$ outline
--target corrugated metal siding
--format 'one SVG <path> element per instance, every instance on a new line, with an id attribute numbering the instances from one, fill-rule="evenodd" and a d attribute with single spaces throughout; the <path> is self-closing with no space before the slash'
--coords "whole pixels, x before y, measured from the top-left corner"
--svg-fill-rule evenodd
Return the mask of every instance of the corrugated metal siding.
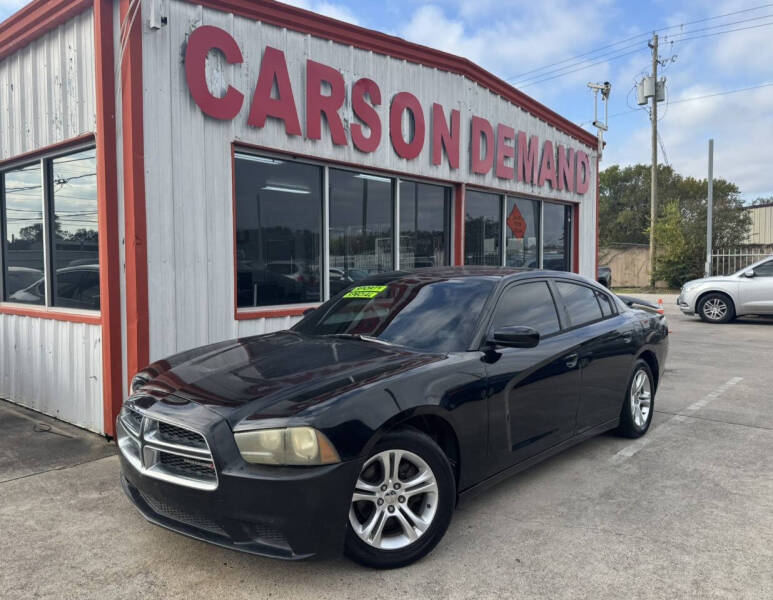
<path id="1" fill-rule="evenodd" d="M 575 149 L 584 146 L 479 85 L 463 77 L 272 26 L 176 0 L 167 3 L 168 26 L 156 31 L 144 28 L 143 57 L 146 187 L 147 201 L 150 339 L 151 360 L 219 339 L 285 328 L 297 319 L 278 319 L 236 322 L 233 315 L 234 299 L 231 144 L 234 140 L 371 167 L 502 188 L 564 200 L 580 201 L 581 273 L 593 276 L 595 257 L 595 157 L 591 155 L 591 186 L 584 196 L 469 173 L 468 155 L 470 115 L 486 116 L 495 126 L 499 122 Z M 247 126 L 247 117 L 264 45 L 271 45 L 285 51 L 300 119 L 305 121 L 305 62 L 308 57 L 341 70 L 348 85 L 363 75 L 372 78 L 381 86 L 382 104 L 377 108 L 383 127 L 380 149 L 371 154 L 361 154 L 351 146 L 334 146 L 325 131 L 320 142 L 286 135 L 282 124 L 271 118 L 262 130 Z M 442 102 L 447 113 L 454 107 L 462 112 L 461 146 L 463 159 L 459 170 L 431 166 L 428 142 L 419 157 L 409 163 L 395 155 L 388 137 L 388 112 L 391 96 L 400 91 L 410 91 L 421 100 L 430 136 L 432 102 Z M 188 93 L 182 58 L 187 34 L 202 24 L 215 25 L 231 33 L 241 46 L 245 64 L 227 65 L 213 52 L 208 63 L 209 85 L 215 94 L 222 93 L 229 82 L 246 95 L 242 112 L 229 122 L 206 118 Z M 354 120 L 348 98 L 341 112 L 346 128 Z"/>
<path id="2" fill-rule="evenodd" d="M 749 213 L 752 219 L 752 224 L 747 241 L 748 244 L 773 244 L 773 205 L 768 206 L 764 206 L 749 208 Z"/>
<path id="3" fill-rule="evenodd" d="M 4 314 L 0 314 L 0 397 L 4 398 L 97 432 L 103 432 L 101 326 Z"/>
<path id="4" fill-rule="evenodd" d="M 94 131 L 96 116 L 93 14 L 90 10 L 79 15 L 12 55 L 0 61 L 0 161 L 5 159 Z"/>
<path id="5" fill-rule="evenodd" d="M 96 101 L 93 17 L 89 9 L 0 62 L 0 161 L 94 131 L 96 120 Z M 103 432 L 101 326 L 0 314 L 0 397 L 29 407 L 98 432 Z"/>

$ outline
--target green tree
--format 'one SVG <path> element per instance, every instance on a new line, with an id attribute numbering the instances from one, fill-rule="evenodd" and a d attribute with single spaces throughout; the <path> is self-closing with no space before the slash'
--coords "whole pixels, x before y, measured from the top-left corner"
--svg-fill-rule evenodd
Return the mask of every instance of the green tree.
<path id="1" fill-rule="evenodd" d="M 678 286 L 688 279 L 702 276 L 705 257 L 708 180 L 681 176 L 669 166 L 659 165 L 658 170 L 658 195 L 659 199 L 658 222 L 663 221 L 662 226 L 656 226 L 656 240 L 658 251 L 656 277 L 667 280 L 671 286 Z M 647 164 L 625 167 L 613 166 L 600 173 L 600 203 L 599 208 L 600 242 L 602 246 L 614 243 L 633 243 L 648 244 L 650 221 L 650 168 Z M 715 179 L 713 187 L 714 206 L 713 221 L 713 245 L 715 249 L 732 247 L 742 244 L 750 226 L 749 211 L 743 211 L 738 186 L 723 179 Z"/>

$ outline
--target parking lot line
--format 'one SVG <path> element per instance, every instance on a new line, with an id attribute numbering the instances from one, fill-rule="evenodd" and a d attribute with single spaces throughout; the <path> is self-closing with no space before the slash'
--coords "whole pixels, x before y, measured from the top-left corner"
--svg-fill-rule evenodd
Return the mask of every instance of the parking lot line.
<path id="1" fill-rule="evenodd" d="M 670 417 L 659 425 L 651 432 L 647 435 L 636 440 L 623 448 L 611 457 L 610 460 L 613 464 L 619 464 L 632 457 L 649 443 L 656 434 L 661 435 L 669 430 L 675 425 L 684 421 L 693 413 L 703 408 L 711 402 L 721 396 L 734 386 L 742 381 L 743 377 L 734 377 L 713 390 L 700 400 L 697 401 L 687 407 L 680 412 Z"/>

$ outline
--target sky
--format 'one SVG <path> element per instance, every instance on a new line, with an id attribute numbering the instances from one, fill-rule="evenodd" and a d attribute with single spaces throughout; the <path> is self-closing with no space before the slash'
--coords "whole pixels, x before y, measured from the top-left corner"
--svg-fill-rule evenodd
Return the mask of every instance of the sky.
<path id="1" fill-rule="evenodd" d="M 601 167 L 650 162 L 650 120 L 646 107 L 637 107 L 634 84 L 651 70 L 651 52 L 647 45 L 648 35 L 659 29 L 661 70 L 667 81 L 666 102 L 659 104 L 660 161 L 672 165 L 680 174 L 703 178 L 707 175 L 707 147 L 709 138 L 715 139 L 714 174 L 738 184 L 745 202 L 773 194 L 773 2 L 762 0 L 507 0 L 383 0 L 287 0 L 290 4 L 466 57 L 572 121 L 592 131 L 593 96 L 586 83 L 611 81 L 609 132 Z M 0 21 L 26 3 L 19 0 L 0 0 Z M 763 85 L 767 86 L 729 94 L 723 92 Z M 738 31 L 713 35 L 732 28 Z"/>

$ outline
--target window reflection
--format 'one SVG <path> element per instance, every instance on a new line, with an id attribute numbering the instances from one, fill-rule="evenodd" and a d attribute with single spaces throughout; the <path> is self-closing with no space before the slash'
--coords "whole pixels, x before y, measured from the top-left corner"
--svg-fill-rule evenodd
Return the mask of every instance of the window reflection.
<path id="1" fill-rule="evenodd" d="M 400 269 L 440 266 L 449 264 L 450 218 L 450 204 L 451 190 L 445 187 L 409 181 L 400 181 Z"/>
<path id="2" fill-rule="evenodd" d="M 320 259 L 322 196 L 322 168 L 317 166 L 249 155 L 237 155 L 235 168 L 236 202 L 237 306 L 266 306 L 320 301 L 321 297 Z"/>
<path id="3" fill-rule="evenodd" d="M 565 271 L 570 271 L 571 241 L 571 207 L 566 205 L 545 202 L 543 211 L 544 217 L 544 224 L 543 228 L 545 241 L 544 242 L 543 268 L 552 270 Z"/>
<path id="4" fill-rule="evenodd" d="M 539 246 L 539 201 L 508 197 L 506 211 L 506 265 L 512 267 L 538 268 L 539 264 L 538 250 Z"/>
<path id="5" fill-rule="evenodd" d="M 389 178 L 337 169 L 329 169 L 329 212 L 330 222 L 329 233 L 330 294 L 334 295 L 351 283 L 375 273 L 393 270 L 393 180 Z"/>
<path id="6" fill-rule="evenodd" d="M 54 159 L 52 163 L 52 181 L 54 221 L 53 236 L 54 293 L 53 305 L 64 307 L 99 310 L 100 304 L 97 205 L 96 174 L 96 160 L 94 148 L 85 151 Z"/>
<path id="7" fill-rule="evenodd" d="M 5 300 L 41 305 L 45 303 L 43 202 L 41 165 L 38 163 L 4 173 L 5 209 L 2 218 L 4 225 L 4 255 L 5 259 L 4 288 Z"/>
<path id="8" fill-rule="evenodd" d="M 465 198 L 465 264 L 472 265 L 488 265 L 497 266 L 501 265 L 501 203 L 499 195 L 467 190 Z"/>

